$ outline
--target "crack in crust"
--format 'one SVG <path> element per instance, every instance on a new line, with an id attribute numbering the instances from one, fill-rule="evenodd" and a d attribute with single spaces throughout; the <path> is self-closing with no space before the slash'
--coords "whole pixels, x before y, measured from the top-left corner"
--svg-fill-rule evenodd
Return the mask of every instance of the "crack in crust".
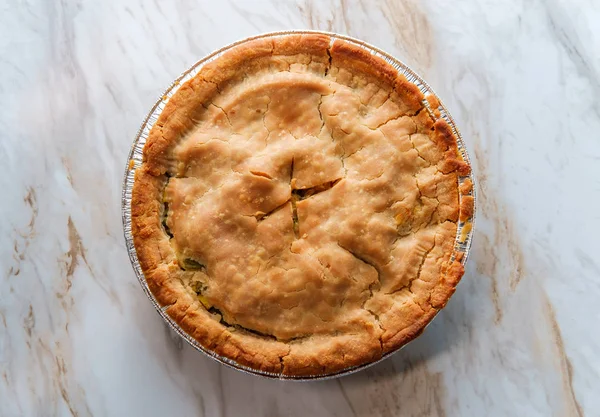
<path id="1" fill-rule="evenodd" d="M 461 263 L 451 260 L 457 222 L 468 220 L 473 204 L 458 205 L 458 177 L 468 175 L 469 167 L 459 156 L 455 137 L 444 120 L 435 120 L 421 92 L 384 61 L 351 44 L 321 35 L 295 35 L 276 39 L 262 39 L 234 49 L 204 67 L 198 76 L 183 85 L 168 103 L 148 136 L 142 167 L 137 170 L 132 201 L 132 224 L 135 246 L 150 289 L 174 320 L 206 348 L 252 368 L 296 376 L 335 371 L 372 361 L 412 340 L 445 304 L 463 273 Z"/>
<path id="2" fill-rule="evenodd" d="M 361 306 L 361 308 L 368 312 L 368 313 L 372 315 L 380 330 L 383 332 L 384 329 L 379 318 L 379 315 L 374 311 L 366 307 L 367 302 L 373 297 L 374 293 L 374 289 L 378 289 L 381 284 L 381 273 L 379 268 L 373 263 L 369 261 L 364 257 L 359 255 L 353 251 L 345 247 L 338 242 L 337 243 L 338 246 L 349 253 L 355 258 L 361 262 L 369 266 L 375 270 L 377 274 L 377 280 L 368 286 L 369 297 L 365 299 Z M 383 342 L 380 335 L 379 340 L 382 352 L 383 350 Z"/>

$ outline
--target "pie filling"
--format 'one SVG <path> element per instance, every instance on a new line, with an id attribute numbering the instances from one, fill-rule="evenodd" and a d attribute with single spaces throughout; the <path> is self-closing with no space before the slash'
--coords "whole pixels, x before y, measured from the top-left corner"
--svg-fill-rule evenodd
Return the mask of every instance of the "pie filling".
<path id="1" fill-rule="evenodd" d="M 364 362 L 395 348 L 402 332 L 443 306 L 447 297 L 437 295 L 451 266 L 460 208 L 458 178 L 467 171 L 444 127 L 437 123 L 419 98 L 416 105 L 383 79 L 354 69 L 329 49 L 321 57 L 298 53 L 264 58 L 266 64 L 256 65 L 232 82 L 215 83 L 217 89 L 186 122 L 190 127 L 176 137 L 157 158 L 164 168 L 152 177 L 161 178 L 160 232 L 169 245 L 161 248 L 160 263 L 177 265 L 181 272 L 169 273 L 198 304 L 186 306 L 187 316 L 192 309 L 203 309 L 231 335 L 238 331 L 251 337 L 289 344 L 286 357 L 298 346 L 344 335 L 377 342 Z M 285 368 L 282 354 L 278 359 Z"/>

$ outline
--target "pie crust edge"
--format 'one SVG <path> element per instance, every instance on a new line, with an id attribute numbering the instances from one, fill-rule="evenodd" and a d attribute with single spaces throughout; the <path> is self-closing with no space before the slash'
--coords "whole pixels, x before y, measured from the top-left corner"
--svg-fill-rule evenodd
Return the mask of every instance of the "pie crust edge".
<path id="1" fill-rule="evenodd" d="M 416 109 L 421 108 L 424 97 L 417 87 L 384 60 L 349 42 L 337 40 L 331 46 L 331 38 L 325 35 L 311 34 L 258 39 L 236 47 L 204 67 L 199 75 L 182 85 L 169 100 L 150 133 L 144 149 L 144 164 L 136 170 L 131 204 L 132 234 L 139 261 L 149 287 L 159 304 L 167 307 L 166 312 L 183 330 L 196 340 L 207 350 L 244 366 L 269 373 L 299 376 L 330 374 L 377 360 L 387 353 L 392 352 L 417 337 L 452 295 L 464 272 L 460 253 L 442 272 L 439 283 L 431 293 L 431 310 L 413 312 L 413 317 L 402 317 L 397 326 L 398 331 L 387 339 L 385 345 L 367 332 L 361 335 L 315 336 L 310 343 L 297 343 L 294 354 L 290 354 L 292 342 L 287 343 L 260 338 L 242 331 L 231 331 L 214 319 L 174 276 L 178 266 L 170 256 L 171 247 L 162 225 L 162 197 L 167 167 L 163 157 L 172 144 L 193 126 L 194 112 L 202 108 L 203 101 L 214 94 L 218 84 L 235 75 L 239 68 L 255 58 L 272 54 L 288 55 L 307 54 L 334 62 L 369 76 L 386 80 L 404 100 Z M 433 123 L 433 138 L 448 147 L 445 157 L 445 164 L 460 175 L 468 175 L 471 169 L 458 153 L 457 140 L 450 127 L 442 118 Z M 460 187 L 461 203 L 457 208 L 461 222 L 470 219 L 474 211 L 470 186 Z M 405 320 L 413 322 L 406 328 Z"/>

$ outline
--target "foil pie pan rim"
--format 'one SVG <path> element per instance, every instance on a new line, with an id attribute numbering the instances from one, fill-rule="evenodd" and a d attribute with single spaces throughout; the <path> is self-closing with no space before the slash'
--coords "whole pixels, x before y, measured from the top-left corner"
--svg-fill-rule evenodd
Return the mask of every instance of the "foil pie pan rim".
<path id="1" fill-rule="evenodd" d="M 166 312 L 167 307 L 161 307 L 150 290 L 140 265 L 134 245 L 131 229 L 131 194 L 133 186 L 135 169 L 140 166 L 143 147 L 150 131 L 168 101 L 183 83 L 194 77 L 205 64 L 217 58 L 231 48 L 256 39 L 303 34 L 321 34 L 329 36 L 334 40 L 340 39 L 357 45 L 385 60 L 414 84 L 426 95 L 433 95 L 438 100 L 441 117 L 447 121 L 457 138 L 458 147 L 464 160 L 470 165 L 470 159 L 460 132 L 448 110 L 433 89 L 414 71 L 395 57 L 368 43 L 348 36 L 332 32 L 309 30 L 290 30 L 266 33 L 242 39 L 227 45 L 207 55 L 195 63 L 174 80 L 155 103 L 140 126 L 129 152 L 122 186 L 121 209 L 125 242 L 131 264 L 144 292 L 162 318 L 176 333 L 197 350 L 211 358 L 227 366 L 245 373 L 264 377 L 270 379 L 302 381 L 326 380 L 352 374 L 383 361 L 417 339 L 419 336 L 399 348 L 385 354 L 378 360 L 332 373 L 298 377 L 260 371 L 240 364 L 203 347 L 180 327 Z M 453 256 L 457 253 L 462 253 L 461 263 L 466 264 L 472 243 L 475 221 L 476 196 L 474 176 L 472 172 L 468 176 L 459 178 L 460 183 L 469 178 L 473 185 L 471 194 L 474 200 L 473 216 L 465 222 L 470 224 L 471 229 L 463 233 L 464 222 L 458 225 Z M 431 323 L 433 319 L 422 329 L 421 334 Z M 426 99 L 423 104 L 430 110 Z"/>

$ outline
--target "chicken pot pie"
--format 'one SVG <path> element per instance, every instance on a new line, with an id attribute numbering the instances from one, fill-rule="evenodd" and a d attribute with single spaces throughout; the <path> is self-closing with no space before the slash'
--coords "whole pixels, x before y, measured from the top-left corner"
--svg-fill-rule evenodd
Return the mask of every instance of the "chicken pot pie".
<path id="1" fill-rule="evenodd" d="M 458 152 L 457 140 L 447 122 L 435 117 L 436 99 L 425 96 L 386 61 L 351 43 L 324 35 L 310 34 L 258 39 L 237 46 L 208 63 L 170 98 L 145 143 L 142 165 L 136 170 L 131 205 L 133 238 L 140 264 L 152 293 L 173 320 L 207 350 L 258 371 L 294 377 L 331 374 L 376 360 L 414 339 L 447 302 L 464 272 L 454 248 L 459 222 L 472 216 L 472 198 L 458 198 L 466 184 L 459 186 L 459 177 L 468 175 L 471 169 Z"/>

